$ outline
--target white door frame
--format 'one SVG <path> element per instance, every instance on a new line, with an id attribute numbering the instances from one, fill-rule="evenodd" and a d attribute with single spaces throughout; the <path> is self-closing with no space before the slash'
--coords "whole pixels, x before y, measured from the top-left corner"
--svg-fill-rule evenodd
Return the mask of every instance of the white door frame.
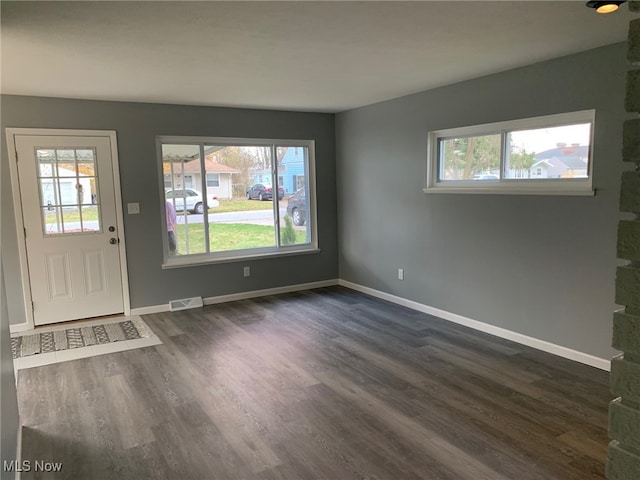
<path id="1" fill-rule="evenodd" d="M 23 213 L 18 172 L 15 136 L 79 136 L 108 137 L 110 141 L 116 211 L 117 231 L 120 232 L 119 236 L 120 274 L 121 272 L 124 315 L 129 316 L 131 311 L 126 256 L 123 211 L 120 181 L 116 131 L 112 130 L 82 130 L 60 129 L 24 128 L 6 128 L 7 143 L 15 218 L 23 297 L 26 322 L 10 326 L 11 333 L 35 329 L 32 299 L 27 257 L 26 239 L 23 233 L 24 229 Z"/>

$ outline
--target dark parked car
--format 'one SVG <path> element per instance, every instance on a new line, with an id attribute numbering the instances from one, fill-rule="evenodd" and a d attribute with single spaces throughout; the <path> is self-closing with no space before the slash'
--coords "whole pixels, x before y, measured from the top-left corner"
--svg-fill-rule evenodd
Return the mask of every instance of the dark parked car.
<path id="1" fill-rule="evenodd" d="M 247 199 L 251 200 L 256 199 L 261 201 L 266 200 L 273 200 L 273 187 L 269 184 L 261 184 L 259 183 L 252 186 L 247 192 Z M 284 190 L 281 186 L 278 190 L 278 199 L 281 200 L 284 196 Z"/>
<path id="2" fill-rule="evenodd" d="M 287 213 L 292 219 L 293 223 L 297 226 L 301 226 L 305 224 L 306 220 L 307 205 L 306 200 L 306 192 L 304 188 L 300 189 L 288 199 Z"/>

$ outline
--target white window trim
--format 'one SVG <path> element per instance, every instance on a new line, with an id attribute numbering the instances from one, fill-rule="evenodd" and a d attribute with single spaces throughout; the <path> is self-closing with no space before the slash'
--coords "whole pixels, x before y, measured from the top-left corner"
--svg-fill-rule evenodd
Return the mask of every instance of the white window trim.
<path id="1" fill-rule="evenodd" d="M 579 196 L 592 196 L 596 193 L 593 188 L 593 144 L 595 120 L 595 109 L 516 120 L 449 129 L 428 132 L 427 169 L 426 187 L 422 190 L 426 193 L 502 194 L 513 195 L 556 195 Z M 439 160 L 438 153 L 438 144 L 440 139 L 450 137 L 461 137 L 500 134 L 504 137 L 509 131 L 561 126 L 591 122 L 590 144 L 588 170 L 588 177 L 579 179 L 502 179 L 494 181 L 454 180 L 438 181 Z M 504 170 L 504 158 L 501 158 L 501 170 Z M 504 144 L 501 151 L 504 152 Z"/>
<path id="2" fill-rule="evenodd" d="M 308 244 L 238 250 L 200 254 L 181 255 L 168 257 L 168 239 L 166 233 L 166 208 L 163 195 L 161 195 L 161 218 L 163 246 L 163 258 L 162 269 L 169 269 L 219 263 L 225 263 L 265 258 L 317 253 L 321 251 L 318 246 L 317 215 L 315 160 L 315 140 L 237 138 L 221 137 L 167 136 L 156 136 L 156 152 L 158 160 L 159 180 L 159 193 L 165 192 L 162 151 L 162 144 L 214 144 L 220 146 L 268 146 L 273 145 L 285 147 L 298 147 L 302 146 L 308 148 L 308 174 L 307 193 L 309 216 L 308 220 L 311 233 L 311 240 Z"/>

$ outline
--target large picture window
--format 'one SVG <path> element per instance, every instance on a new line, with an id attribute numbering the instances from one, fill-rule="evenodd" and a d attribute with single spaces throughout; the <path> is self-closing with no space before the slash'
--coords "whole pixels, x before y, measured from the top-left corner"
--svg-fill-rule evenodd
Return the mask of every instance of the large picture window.
<path id="1" fill-rule="evenodd" d="M 461 193 L 557 194 L 578 195 L 592 195 L 592 134 L 595 112 L 590 110 L 563 114 L 430 132 L 428 150 L 427 186 L 424 192 Z"/>
<path id="2" fill-rule="evenodd" d="M 317 250 L 317 235 L 315 230 L 314 141 L 295 141 L 252 139 L 157 137 L 157 143 L 161 166 L 161 184 L 164 188 L 163 217 L 163 228 L 166 233 L 164 266 L 169 267 L 272 255 L 291 254 Z"/>

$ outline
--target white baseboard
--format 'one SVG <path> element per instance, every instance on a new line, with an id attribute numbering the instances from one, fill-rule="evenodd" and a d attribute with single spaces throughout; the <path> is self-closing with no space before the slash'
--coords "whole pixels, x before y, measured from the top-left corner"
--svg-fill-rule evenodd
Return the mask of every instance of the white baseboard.
<path id="1" fill-rule="evenodd" d="M 605 359 L 502 328 L 453 313 L 357 284 L 341 279 L 331 279 L 331 280 L 286 286 L 204 298 L 204 304 L 208 305 L 266 296 L 337 285 L 343 286 L 418 311 L 480 331 L 524 345 L 607 371 L 610 371 L 610 359 Z M 140 315 L 158 313 L 169 311 L 169 302 L 165 304 L 131 309 L 131 315 Z"/>
<path id="2" fill-rule="evenodd" d="M 205 298 L 204 301 L 205 305 L 215 304 L 265 296 L 273 295 L 313 289 L 339 285 L 339 279 L 332 279 L 330 280 L 293 285 L 260 290 Z"/>
<path id="3" fill-rule="evenodd" d="M 18 324 L 10 325 L 10 334 L 18 333 L 23 332 L 29 330 L 33 330 L 33 328 L 28 322 Z"/>
<path id="4" fill-rule="evenodd" d="M 134 308 L 131 309 L 131 315 L 139 315 L 159 313 L 163 312 L 170 311 L 169 303 L 166 304 L 156 305 L 144 307 Z"/>
<path id="5" fill-rule="evenodd" d="M 205 305 L 209 305 L 247 299 L 293 292 L 338 285 L 340 280 L 336 279 L 328 280 L 266 289 L 265 289 L 204 298 L 203 301 Z M 165 304 L 131 309 L 131 315 L 140 315 L 158 313 L 169 311 L 169 303 Z"/>
<path id="6" fill-rule="evenodd" d="M 524 345 L 607 371 L 611 368 L 610 359 L 605 359 L 532 337 L 456 314 L 367 287 L 341 279 L 337 283 L 345 287 L 415 310 L 480 331 Z"/>

